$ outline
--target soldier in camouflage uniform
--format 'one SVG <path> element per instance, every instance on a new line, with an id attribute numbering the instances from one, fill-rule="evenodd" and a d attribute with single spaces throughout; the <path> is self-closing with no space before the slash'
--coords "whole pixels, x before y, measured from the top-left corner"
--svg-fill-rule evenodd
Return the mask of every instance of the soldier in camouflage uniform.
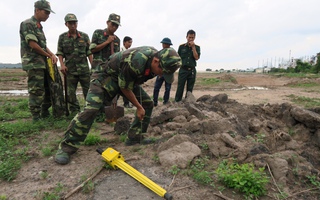
<path id="1" fill-rule="evenodd" d="M 98 29 L 94 31 L 92 38 L 92 42 L 90 46 L 90 49 L 93 54 L 92 73 L 96 71 L 99 71 L 100 64 L 108 60 L 109 56 L 113 53 L 119 52 L 120 50 L 120 39 L 114 34 L 117 30 L 120 25 L 120 16 L 116 14 L 112 13 L 113 14 L 110 14 L 107 23 L 107 28 L 103 30 L 102 29 Z"/>
<path id="2" fill-rule="evenodd" d="M 106 23 L 107 23 L 107 28 L 103 30 L 102 29 L 98 29 L 94 31 L 92 38 L 92 42 L 90 45 L 90 49 L 93 54 L 93 62 L 91 66 L 91 72 L 100 71 L 100 64 L 107 61 L 110 55 L 112 55 L 112 54 L 120 51 L 120 39 L 114 34 L 117 30 L 120 25 L 120 16 L 114 13 L 110 14 Z M 100 110 L 100 113 L 98 114 L 97 121 L 101 122 L 105 121 L 105 117 L 104 110 Z M 111 101 L 109 102 L 108 103 L 107 101 L 103 103 L 107 106 L 111 105 Z"/>
<path id="3" fill-rule="evenodd" d="M 80 107 L 79 102 L 77 98 L 76 93 L 78 83 L 80 83 L 83 92 L 84 98 L 86 98 L 88 91 L 90 83 L 90 72 L 87 57 L 92 65 L 92 54 L 90 50 L 89 51 L 90 40 L 87 34 L 83 32 L 77 30 L 77 26 L 78 20 L 74 14 L 69 13 L 65 17 L 65 25 L 68 27 L 69 31 L 61 34 L 58 41 L 58 49 L 56 55 L 58 56 L 61 66 L 61 72 L 66 76 L 67 82 L 67 88 L 68 102 L 69 108 L 71 115 L 74 115 L 80 111 Z"/>
<path id="4" fill-rule="evenodd" d="M 118 94 L 126 96 L 137 109 L 135 114 L 135 118 L 128 131 L 128 137 L 125 145 L 131 145 L 139 143 L 146 144 L 154 142 L 145 138 L 142 134 L 147 132 L 148 127 L 153 108 L 153 102 L 149 95 L 144 91 L 140 85 L 157 75 L 163 75 L 167 82 L 173 83 L 173 74 L 181 65 L 181 59 L 177 53 L 173 48 L 166 48 L 158 52 L 154 47 L 142 47 L 132 48 L 115 54 L 111 56 L 106 63 L 100 64 L 103 71 L 92 74 L 92 78 L 88 95 L 86 101 L 86 106 L 83 111 L 74 117 L 70 124 L 60 145 L 55 157 L 55 162 L 62 164 L 68 164 L 70 155 L 76 152 L 79 147 L 80 143 L 84 141 L 95 119 L 105 100 L 110 101 Z"/>
<path id="5" fill-rule="evenodd" d="M 20 36 L 21 52 L 22 68 L 27 72 L 28 80 L 29 108 L 33 118 L 33 121 L 37 121 L 50 115 L 48 110 L 51 106 L 50 94 L 48 82 L 48 73 L 46 68 L 47 62 L 47 58 L 51 58 L 54 65 L 57 61 L 56 56 L 51 52 L 46 43 L 46 39 L 41 22 L 44 22 L 48 19 L 51 12 L 54 13 L 51 9 L 49 2 L 44 0 L 40 0 L 35 2 L 34 7 L 34 14 L 31 18 L 24 21 L 20 24 Z"/>

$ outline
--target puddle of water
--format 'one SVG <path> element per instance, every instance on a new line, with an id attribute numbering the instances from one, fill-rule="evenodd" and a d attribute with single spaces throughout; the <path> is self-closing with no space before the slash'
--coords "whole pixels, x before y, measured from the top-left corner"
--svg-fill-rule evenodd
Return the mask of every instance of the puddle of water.
<path id="1" fill-rule="evenodd" d="M 28 94 L 28 90 L 0 90 L 0 96 L 27 96 Z"/>
<path id="2" fill-rule="evenodd" d="M 262 87 L 258 87 L 252 86 L 254 87 L 245 87 L 237 89 L 231 89 L 236 91 L 241 90 L 268 90 L 268 88 Z"/>

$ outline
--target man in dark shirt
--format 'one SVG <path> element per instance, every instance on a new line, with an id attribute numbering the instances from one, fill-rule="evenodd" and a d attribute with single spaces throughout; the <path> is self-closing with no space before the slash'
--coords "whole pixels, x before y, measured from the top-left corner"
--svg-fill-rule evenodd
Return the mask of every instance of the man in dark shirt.
<path id="1" fill-rule="evenodd" d="M 180 56 L 182 60 L 182 65 L 179 71 L 177 89 L 175 97 L 175 102 L 178 102 L 182 100 L 185 85 L 186 83 L 186 95 L 188 91 L 189 92 L 192 92 L 196 79 L 196 72 L 197 74 L 196 67 L 197 63 L 196 62 L 200 57 L 200 46 L 196 45 L 194 42 L 196 34 L 194 30 L 189 30 L 186 37 L 187 39 L 187 43 L 182 44 L 179 46 L 178 53 Z"/>

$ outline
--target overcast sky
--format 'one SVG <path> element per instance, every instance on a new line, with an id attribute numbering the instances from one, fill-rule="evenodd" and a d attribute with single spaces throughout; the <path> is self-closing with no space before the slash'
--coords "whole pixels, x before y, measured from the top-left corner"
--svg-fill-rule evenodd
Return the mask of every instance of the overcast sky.
<path id="1" fill-rule="evenodd" d="M 140 46 L 152 46 L 159 50 L 162 48 L 160 42 L 164 37 L 168 37 L 172 40 L 173 46 L 177 51 L 179 45 L 186 42 L 186 32 L 190 29 L 196 30 L 196 38 L 195 43 L 201 46 L 201 55 L 197 66 L 199 70 L 212 69 L 240 69 L 255 68 L 264 65 L 278 65 L 279 61 L 286 61 L 291 57 L 297 58 L 315 55 L 320 51 L 320 0 L 314 0 L 195 0 L 174 1 L 164 0 L 160 1 L 146 0 L 50 0 L 51 8 L 56 14 L 51 13 L 49 18 L 46 22 L 42 22 L 47 39 L 47 43 L 52 52 L 56 53 L 58 37 L 63 32 L 68 31 L 64 23 L 64 16 L 68 13 L 74 13 L 78 19 L 78 30 L 85 32 L 91 37 L 95 29 L 106 29 L 106 21 L 110 13 L 115 13 L 121 15 L 121 25 L 115 34 L 122 40 L 127 35 L 133 38 L 133 47 Z M 22 20 L 32 17 L 34 9 L 34 0 L 12 0 L 8 1 L 0 0 L 0 23 L 1 27 L 0 58 L 0 63 L 20 63 L 20 50 L 19 27 Z"/>

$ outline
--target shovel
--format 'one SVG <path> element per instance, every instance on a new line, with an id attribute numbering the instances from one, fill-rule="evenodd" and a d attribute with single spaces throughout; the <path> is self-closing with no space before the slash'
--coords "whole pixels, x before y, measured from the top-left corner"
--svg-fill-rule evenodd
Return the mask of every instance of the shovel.
<path id="1" fill-rule="evenodd" d="M 120 106 L 117 106 L 118 95 L 116 95 L 112 101 L 112 102 L 111 106 L 105 106 L 105 108 L 106 122 L 109 123 L 116 122 L 117 120 L 118 119 L 124 116 L 124 107 Z"/>

